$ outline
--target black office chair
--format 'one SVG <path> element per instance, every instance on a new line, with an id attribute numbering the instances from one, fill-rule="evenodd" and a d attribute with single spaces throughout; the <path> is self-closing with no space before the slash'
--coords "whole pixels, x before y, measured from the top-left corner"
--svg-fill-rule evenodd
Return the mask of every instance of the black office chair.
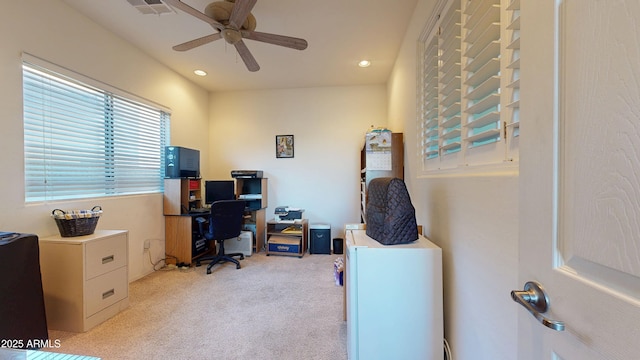
<path id="1" fill-rule="evenodd" d="M 211 268 L 216 264 L 222 262 L 232 262 L 236 264 L 236 268 L 240 269 L 240 262 L 232 257 L 239 256 L 242 261 L 245 256 L 241 253 L 226 254 L 224 248 L 224 240 L 238 237 L 241 233 L 245 206 L 245 200 L 223 200 L 214 202 L 211 206 L 211 211 L 208 218 L 202 217 L 196 217 L 198 224 L 200 235 L 209 241 L 218 241 L 219 247 L 216 255 L 208 256 L 204 256 L 196 260 L 196 266 L 200 266 L 202 261 L 211 261 L 207 267 L 207 274 L 211 274 Z M 210 224 L 207 232 L 204 228 L 207 222 Z"/>

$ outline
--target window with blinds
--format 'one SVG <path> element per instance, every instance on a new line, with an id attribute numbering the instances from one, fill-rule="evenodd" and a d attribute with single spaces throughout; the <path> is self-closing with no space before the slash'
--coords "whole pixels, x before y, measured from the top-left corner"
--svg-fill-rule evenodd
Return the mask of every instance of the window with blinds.
<path id="1" fill-rule="evenodd" d="M 37 65 L 24 61 L 23 67 L 24 131 L 25 185 L 25 200 L 29 202 L 86 198 L 159 192 L 163 190 L 164 148 L 169 142 L 170 113 L 140 102 L 129 96 L 101 89 Z"/>
<path id="2" fill-rule="evenodd" d="M 435 17 L 428 22 L 420 39 L 419 61 L 421 72 L 419 88 L 421 105 L 418 125 L 421 137 L 422 171 L 452 169 L 475 165 L 497 164 L 517 158 L 517 146 L 519 107 L 519 0 L 440 0 L 435 8 Z M 435 61 L 438 67 L 437 84 L 434 89 L 430 71 Z M 436 107 L 432 106 L 434 97 L 438 99 Z"/>

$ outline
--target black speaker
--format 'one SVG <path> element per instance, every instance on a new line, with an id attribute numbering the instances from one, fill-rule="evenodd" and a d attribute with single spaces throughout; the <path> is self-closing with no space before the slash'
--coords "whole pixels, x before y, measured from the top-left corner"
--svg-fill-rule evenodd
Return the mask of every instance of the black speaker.
<path id="1" fill-rule="evenodd" d="M 336 254 L 343 254 L 343 239 L 341 238 L 334 238 L 333 241 L 333 253 Z"/>

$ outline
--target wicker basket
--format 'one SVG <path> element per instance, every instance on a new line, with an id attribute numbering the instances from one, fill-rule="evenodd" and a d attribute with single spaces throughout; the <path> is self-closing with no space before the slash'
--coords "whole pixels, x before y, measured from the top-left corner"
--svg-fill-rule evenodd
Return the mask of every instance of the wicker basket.
<path id="1" fill-rule="evenodd" d="M 89 235 L 94 233 L 97 223 L 102 212 L 102 208 L 99 206 L 95 206 L 90 210 L 74 210 L 66 212 L 60 209 L 56 209 L 52 211 L 52 216 L 56 223 L 62 237 L 72 237 L 76 236 Z"/>

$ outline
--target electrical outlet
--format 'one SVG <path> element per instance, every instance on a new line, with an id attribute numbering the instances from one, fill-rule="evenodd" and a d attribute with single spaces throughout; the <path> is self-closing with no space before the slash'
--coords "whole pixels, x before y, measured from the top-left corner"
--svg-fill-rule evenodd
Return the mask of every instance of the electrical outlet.
<path id="1" fill-rule="evenodd" d="M 148 251 L 150 247 L 150 240 L 148 239 L 144 241 L 144 251 Z"/>

